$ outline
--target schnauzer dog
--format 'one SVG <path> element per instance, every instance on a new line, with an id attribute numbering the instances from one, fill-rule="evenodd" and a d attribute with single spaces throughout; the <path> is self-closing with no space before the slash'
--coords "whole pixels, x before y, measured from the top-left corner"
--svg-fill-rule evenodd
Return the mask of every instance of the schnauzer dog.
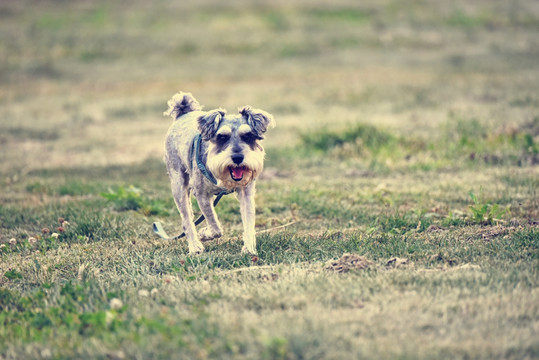
<path id="1" fill-rule="evenodd" d="M 243 226 L 243 244 L 242 253 L 256 254 L 255 221 L 255 180 L 263 169 L 265 152 L 261 144 L 264 134 L 268 128 L 275 125 L 273 116 L 266 112 L 246 106 L 240 109 L 238 115 L 226 115 L 226 111 L 222 109 L 204 111 L 196 99 L 189 93 L 178 92 L 168 102 L 169 109 L 163 114 L 172 117 L 174 121 L 167 134 L 165 145 L 166 152 L 165 159 L 175 202 L 182 218 L 184 232 L 187 238 L 190 253 L 201 253 L 204 249 L 202 242 L 221 237 L 222 229 L 214 209 L 213 197 L 227 193 L 236 192 L 240 203 L 240 209 Z M 203 215 L 209 224 L 197 233 L 193 217 L 190 195 L 193 191 Z"/>

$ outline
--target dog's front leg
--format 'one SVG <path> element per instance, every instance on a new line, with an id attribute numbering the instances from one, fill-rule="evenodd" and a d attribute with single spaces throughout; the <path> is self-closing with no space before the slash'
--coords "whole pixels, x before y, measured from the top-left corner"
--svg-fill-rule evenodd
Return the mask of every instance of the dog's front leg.
<path id="1" fill-rule="evenodd" d="M 251 182 L 250 184 L 243 188 L 238 189 L 238 198 L 240 202 L 240 209 L 243 225 L 243 238 L 244 244 L 242 249 L 242 253 L 249 253 L 254 255 L 257 254 L 256 247 L 255 224 L 255 183 Z"/>
<path id="2" fill-rule="evenodd" d="M 199 190 L 195 189 L 195 196 L 197 200 L 202 213 L 207 221 L 208 226 L 204 228 L 199 231 L 199 236 L 201 241 L 208 241 L 222 236 L 222 229 L 217 217 L 213 204 L 213 194 L 202 191 L 204 190 Z"/>
<path id="3" fill-rule="evenodd" d="M 193 214 L 188 187 L 188 179 L 182 178 L 181 174 L 169 170 L 170 174 L 172 191 L 175 202 L 182 218 L 182 226 L 187 238 L 189 249 L 189 253 L 193 254 L 201 253 L 205 250 L 199 238 L 193 219 Z"/>

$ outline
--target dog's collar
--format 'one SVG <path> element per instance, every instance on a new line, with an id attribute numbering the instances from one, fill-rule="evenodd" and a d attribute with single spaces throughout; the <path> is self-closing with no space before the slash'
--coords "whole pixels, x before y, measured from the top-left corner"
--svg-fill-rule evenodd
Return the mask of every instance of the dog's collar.
<path id="1" fill-rule="evenodd" d="M 202 159 L 201 155 L 201 151 L 202 135 L 199 133 L 194 137 L 190 153 L 190 163 L 192 168 L 193 160 L 193 156 L 198 168 L 205 177 L 211 182 L 215 185 L 217 185 L 217 181 L 209 169 L 205 165 Z M 235 191 L 233 190 L 229 190 L 221 188 L 221 191 L 216 195 L 220 196 L 229 194 Z"/>
<path id="2" fill-rule="evenodd" d="M 211 182 L 215 185 L 217 185 L 217 181 L 211 172 L 206 167 L 200 155 L 201 146 L 202 140 L 202 136 L 199 132 L 195 137 L 193 141 L 191 153 L 191 159 L 190 163 L 193 164 L 193 155 L 194 157 L 198 168 L 205 177 Z"/>

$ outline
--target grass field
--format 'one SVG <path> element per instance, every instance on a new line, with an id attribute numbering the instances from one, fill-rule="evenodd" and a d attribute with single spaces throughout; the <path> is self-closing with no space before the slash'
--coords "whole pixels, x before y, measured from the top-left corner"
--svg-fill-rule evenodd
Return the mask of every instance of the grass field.
<path id="1" fill-rule="evenodd" d="M 133 2 L 24 0 L 0 2 L 0 359 L 152 359 L 539 359 L 539 4 L 534 0 L 378 1 L 234 1 Z M 163 242 L 152 235 L 151 223 L 160 220 L 170 233 L 180 232 L 180 218 L 172 199 L 163 159 L 163 141 L 171 119 L 161 117 L 168 99 L 179 90 L 192 92 L 207 109 L 223 106 L 231 112 L 246 103 L 274 114 L 278 126 L 266 138 L 266 170 L 257 184 L 258 257 L 241 255 L 241 224 L 238 201 L 226 196 L 216 209 L 226 231 L 223 239 L 207 243 L 203 255 L 189 257 L 186 242 Z"/>

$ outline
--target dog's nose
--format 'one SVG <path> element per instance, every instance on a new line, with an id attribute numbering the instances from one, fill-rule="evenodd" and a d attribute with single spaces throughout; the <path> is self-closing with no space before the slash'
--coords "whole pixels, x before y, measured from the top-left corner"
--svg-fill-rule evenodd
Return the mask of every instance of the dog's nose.
<path id="1" fill-rule="evenodd" d="M 238 165 L 242 163 L 244 159 L 244 156 L 241 154 L 235 154 L 233 155 L 232 156 L 232 161 L 236 164 Z"/>

